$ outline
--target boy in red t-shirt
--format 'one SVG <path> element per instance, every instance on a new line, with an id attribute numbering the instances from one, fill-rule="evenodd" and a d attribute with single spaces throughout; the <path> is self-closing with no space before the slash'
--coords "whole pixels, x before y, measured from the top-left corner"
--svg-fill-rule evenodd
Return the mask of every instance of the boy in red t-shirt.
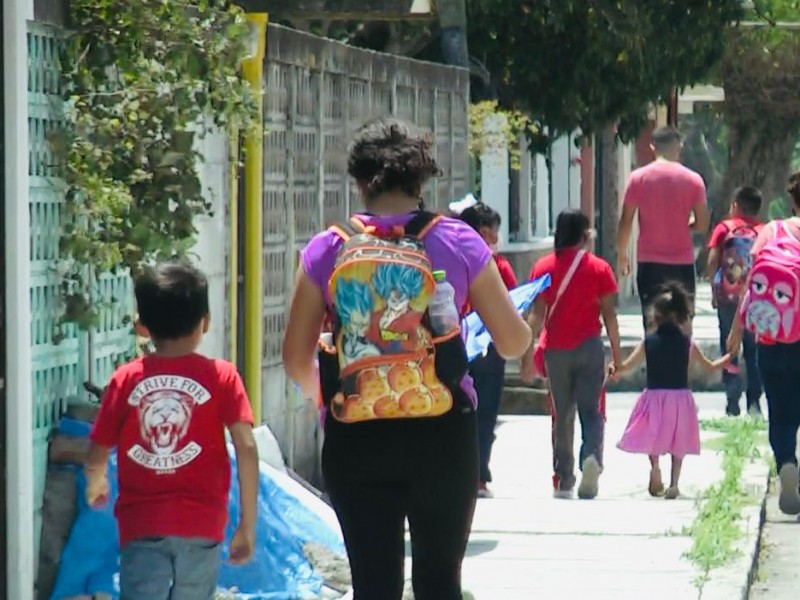
<path id="1" fill-rule="evenodd" d="M 723 354 L 727 353 L 726 344 L 732 324 L 737 315 L 739 299 L 744 290 L 752 262 L 751 249 L 763 225 L 758 216 L 762 203 L 762 194 L 757 188 L 746 186 L 735 191 L 729 216 L 715 227 L 708 244 L 709 249 L 707 275 L 713 283 L 713 305 L 717 309 L 720 333 L 720 347 Z M 752 334 L 746 334 L 743 338 L 744 357 L 747 370 L 747 383 L 744 387 L 739 370 L 736 356 L 722 374 L 727 398 L 726 414 L 733 416 L 740 415 L 740 398 L 745 388 L 748 412 L 760 414 L 760 398 L 763 390 L 756 359 L 756 342 Z"/>
<path id="2" fill-rule="evenodd" d="M 241 519 L 230 546 L 230 561 L 235 564 L 245 563 L 253 556 L 258 485 L 258 456 L 252 430 L 253 417 L 244 386 L 234 366 L 226 361 L 210 359 L 195 353 L 209 324 L 208 281 L 200 271 L 188 265 L 172 261 L 149 270 L 136 280 L 135 291 L 140 325 L 148 331 L 156 352 L 123 365 L 112 376 L 91 434 L 91 447 L 86 462 L 87 500 L 91 507 L 100 505 L 108 499 L 107 462 L 111 448 L 118 448 L 119 497 L 115 509 L 119 530 L 121 551 L 120 574 L 121 600 L 212 600 L 216 587 L 221 545 L 227 521 L 231 468 L 226 446 L 225 427 L 230 431 L 237 457 L 241 503 Z"/>
<path id="3" fill-rule="evenodd" d="M 478 419 L 479 465 L 479 486 L 478 497 L 489 498 L 493 495 L 487 486 L 492 479 L 489 465 L 505 378 L 505 360 L 498 354 L 493 345 L 490 345 L 485 356 L 475 359 L 470 365 L 470 371 L 478 397 L 477 415 Z M 517 286 L 516 276 L 509 261 L 500 255 L 497 250 L 501 220 L 500 215 L 489 206 L 479 202 L 461 212 L 459 218 L 472 227 L 484 240 L 491 249 L 502 279 L 509 291 Z"/>

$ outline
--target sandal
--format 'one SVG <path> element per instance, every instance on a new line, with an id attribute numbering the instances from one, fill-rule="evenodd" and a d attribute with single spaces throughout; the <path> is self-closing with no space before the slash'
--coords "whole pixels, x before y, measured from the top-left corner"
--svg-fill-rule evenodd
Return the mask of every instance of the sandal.
<path id="1" fill-rule="evenodd" d="M 652 497 L 658 497 L 664 494 L 664 483 L 663 485 L 660 469 L 651 469 L 648 491 Z"/>

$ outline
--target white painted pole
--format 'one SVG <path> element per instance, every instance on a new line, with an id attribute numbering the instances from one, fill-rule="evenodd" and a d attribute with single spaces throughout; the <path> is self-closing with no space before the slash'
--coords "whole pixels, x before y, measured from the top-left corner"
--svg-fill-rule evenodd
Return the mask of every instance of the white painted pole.
<path id="1" fill-rule="evenodd" d="M 554 221 L 561 212 L 569 208 L 570 204 L 570 178 L 569 165 L 570 159 L 569 136 L 565 135 L 560 137 L 553 141 L 551 163 L 552 191 L 553 197 L 552 204 Z"/>
<path id="2" fill-rule="evenodd" d="M 6 420 L 7 464 L 7 486 L 6 511 L 7 517 L 7 597 L 16 600 L 32 600 L 34 587 L 34 566 L 33 432 L 30 281 L 28 126 L 28 72 L 27 21 L 33 18 L 33 0 L 3 0 L 3 25 L 5 168 L 5 232 L 6 275 L 5 288 L 7 351 Z"/>
<path id="3" fill-rule="evenodd" d="M 507 141 L 503 132 L 506 117 L 501 114 L 493 114 L 486 117 L 484 124 L 484 134 L 486 138 L 485 147 L 481 157 L 481 201 L 499 213 L 501 220 L 501 224 L 499 232 L 501 251 L 509 239 L 509 155 Z"/>
<path id="4" fill-rule="evenodd" d="M 540 238 L 545 238 L 550 236 L 552 229 L 551 225 L 550 204 L 550 171 L 548 167 L 546 157 L 542 154 L 535 154 L 536 168 L 536 185 L 535 189 L 536 199 L 536 208 L 535 237 Z"/>

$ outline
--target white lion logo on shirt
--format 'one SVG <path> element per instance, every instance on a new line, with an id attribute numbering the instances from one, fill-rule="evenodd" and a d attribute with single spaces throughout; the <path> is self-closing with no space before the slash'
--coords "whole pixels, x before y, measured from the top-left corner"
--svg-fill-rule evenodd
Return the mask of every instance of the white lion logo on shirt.
<path id="1" fill-rule="evenodd" d="M 174 453 L 178 445 L 186 434 L 191 420 L 192 410 L 192 402 L 184 395 L 171 390 L 166 390 L 153 393 L 147 396 L 140 407 L 140 421 L 142 438 L 148 442 L 155 455 L 164 456 Z"/>
<path id="2" fill-rule="evenodd" d="M 161 474 L 175 473 L 179 469 L 195 460 L 204 450 L 196 440 L 186 440 L 194 411 L 212 399 L 210 391 L 192 378 L 176 375 L 164 374 L 149 377 L 139 382 L 128 397 L 128 405 L 135 408 L 139 423 L 140 443 L 134 443 L 126 452 L 127 456 L 138 465 Z"/>

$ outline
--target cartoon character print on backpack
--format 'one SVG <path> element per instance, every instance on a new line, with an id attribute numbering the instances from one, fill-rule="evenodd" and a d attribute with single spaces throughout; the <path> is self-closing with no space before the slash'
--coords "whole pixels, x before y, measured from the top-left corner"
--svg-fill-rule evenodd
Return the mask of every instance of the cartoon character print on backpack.
<path id="1" fill-rule="evenodd" d="M 756 335 L 759 341 L 765 343 L 792 343 L 800 341 L 800 242 L 785 230 L 783 223 L 775 224 L 776 231 L 775 237 L 766 244 L 754 261 L 749 287 L 742 304 L 741 313 L 745 327 Z"/>
<path id="2" fill-rule="evenodd" d="M 751 250 L 757 237 L 757 231 L 749 225 L 744 225 L 728 232 L 723 241 L 720 259 L 720 265 L 715 277 L 714 288 L 718 303 L 730 303 L 737 304 L 746 283 L 752 264 Z"/>
<path id="3" fill-rule="evenodd" d="M 422 241 L 411 237 L 380 238 L 370 233 L 355 234 L 345 241 L 339 253 L 329 286 L 336 323 L 334 342 L 340 371 L 340 389 L 331 400 L 331 414 L 341 422 L 351 423 L 369 420 L 441 416 L 452 408 L 453 399 L 448 389 L 439 382 L 432 367 L 435 354 L 433 337 L 426 326 L 425 315 L 435 287 L 431 264 Z"/>
<path id="4" fill-rule="evenodd" d="M 340 281 L 336 289 L 335 301 L 338 308 L 341 320 L 340 360 L 343 366 L 359 359 L 371 356 L 380 356 L 381 352 L 379 348 L 368 340 L 368 336 L 372 323 L 374 304 L 374 298 L 370 287 L 367 283 L 352 279 L 345 279 Z"/>
<path id="5" fill-rule="evenodd" d="M 430 297 L 431 290 L 424 290 L 423 272 L 405 265 L 389 263 L 377 265 L 372 284 L 381 304 L 372 325 L 374 335 L 379 337 L 383 341 L 397 348 L 413 349 L 421 319 Z"/>

